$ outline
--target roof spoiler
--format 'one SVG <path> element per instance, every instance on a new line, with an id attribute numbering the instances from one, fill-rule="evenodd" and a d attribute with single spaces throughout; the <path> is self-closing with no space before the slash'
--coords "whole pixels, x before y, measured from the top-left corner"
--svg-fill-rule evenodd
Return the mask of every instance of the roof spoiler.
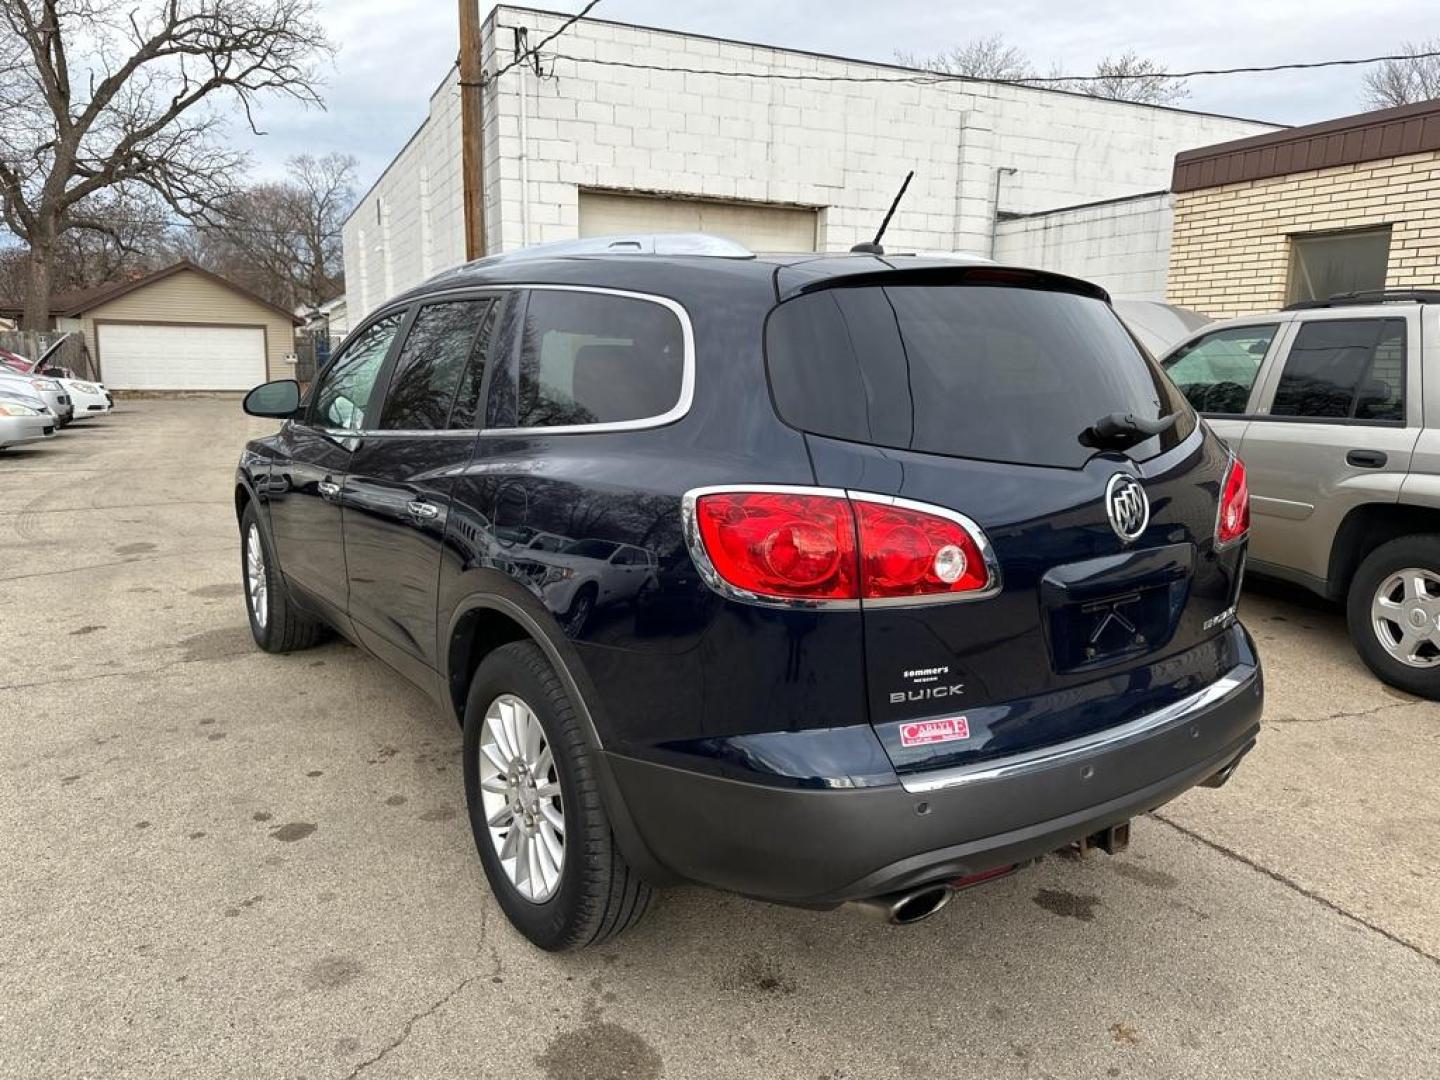
<path id="1" fill-rule="evenodd" d="M 1041 270 L 980 264 L 976 265 L 938 265 L 894 268 L 882 270 L 869 269 L 849 274 L 833 274 L 785 283 L 777 274 L 777 294 L 780 302 L 802 295 L 832 288 L 894 285 L 939 286 L 957 285 L 1024 288 L 1081 295 L 1110 303 L 1110 296 L 1104 288 L 1085 280 Z"/>

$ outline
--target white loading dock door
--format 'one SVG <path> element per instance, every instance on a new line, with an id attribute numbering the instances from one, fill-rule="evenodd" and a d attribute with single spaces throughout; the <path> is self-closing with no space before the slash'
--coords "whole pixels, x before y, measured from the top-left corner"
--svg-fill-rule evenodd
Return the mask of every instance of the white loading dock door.
<path id="1" fill-rule="evenodd" d="M 248 390 L 267 380 L 265 329 L 258 327 L 227 327 L 172 325 L 101 324 L 97 328 L 101 377 L 108 388 L 126 390 Z"/>
<path id="2" fill-rule="evenodd" d="M 579 195 L 579 233 L 582 238 L 620 234 L 671 232 L 702 232 L 727 237 L 756 252 L 812 252 L 816 250 L 817 219 L 815 210 L 784 206 L 677 199 L 582 191 Z"/>

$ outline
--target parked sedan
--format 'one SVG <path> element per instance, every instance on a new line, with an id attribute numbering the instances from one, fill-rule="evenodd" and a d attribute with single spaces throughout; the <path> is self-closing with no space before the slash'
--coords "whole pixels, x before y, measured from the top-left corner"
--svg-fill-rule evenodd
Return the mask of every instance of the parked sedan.
<path id="1" fill-rule="evenodd" d="M 16 392 L 11 392 L 0 386 L 0 450 L 16 445 L 52 437 L 56 434 L 56 420 L 42 399 Z"/>
<path id="2" fill-rule="evenodd" d="M 74 407 L 68 394 L 57 380 L 28 373 L 28 363 L 25 359 L 0 349 L 0 388 L 19 390 L 40 397 L 54 414 L 60 427 L 66 426 L 74 418 Z M 24 370 L 15 365 L 15 361 L 27 366 Z"/>
<path id="3" fill-rule="evenodd" d="M 67 369 L 48 366 L 45 361 L 58 346 L 59 341 L 34 362 L 20 355 L 0 348 L 0 369 L 6 369 L 33 378 L 44 378 L 58 383 L 65 394 L 69 397 L 74 419 L 106 414 L 113 409 L 113 398 L 104 384 L 77 378 L 74 372 Z"/>

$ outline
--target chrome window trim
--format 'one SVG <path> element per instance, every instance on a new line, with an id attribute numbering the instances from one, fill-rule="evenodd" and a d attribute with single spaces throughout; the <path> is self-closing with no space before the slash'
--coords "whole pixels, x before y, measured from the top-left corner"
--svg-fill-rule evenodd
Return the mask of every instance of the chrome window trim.
<path id="1" fill-rule="evenodd" d="M 799 485 L 775 484 L 725 484 L 691 489 L 683 495 L 681 508 L 684 539 L 692 559 L 702 579 L 713 591 L 730 600 L 763 607 L 787 610 L 832 610 L 859 611 L 860 600 L 782 598 L 757 593 L 737 587 L 721 577 L 709 557 L 699 532 L 696 511 L 697 500 L 704 495 L 734 493 L 768 493 L 827 496 L 844 499 L 847 493 L 844 489 Z"/>
<path id="2" fill-rule="evenodd" d="M 654 294 L 600 286 L 557 284 L 517 284 L 474 285 L 439 291 L 409 298 L 411 303 L 424 303 L 451 293 L 494 291 L 532 291 L 573 292 L 612 296 L 657 304 L 669 310 L 677 319 L 681 328 L 683 349 L 681 389 L 677 403 L 662 414 L 630 420 L 540 427 L 481 428 L 479 434 L 485 436 L 518 436 L 583 434 L 642 430 L 664 426 L 676 422 L 688 414 L 693 404 L 696 376 L 695 337 L 692 323 L 686 308 L 676 300 Z"/>
<path id="3" fill-rule="evenodd" d="M 962 513 L 931 504 L 878 493 L 818 486 L 756 483 L 715 485 L 688 490 L 682 498 L 682 524 L 686 545 L 701 577 L 711 589 L 728 599 L 759 606 L 796 610 L 859 610 L 921 607 L 947 603 L 960 603 L 991 598 L 1002 590 L 1000 567 L 986 534 L 978 524 Z M 990 582 L 985 589 L 961 594 L 936 594 L 931 596 L 844 600 L 809 600 L 768 596 L 737 587 L 722 578 L 709 558 L 699 533 L 695 510 L 697 500 L 704 495 L 749 492 L 825 496 L 913 510 L 950 520 L 964 528 L 976 543 L 984 559 Z"/>
<path id="4" fill-rule="evenodd" d="M 987 572 L 987 585 L 984 589 L 961 593 L 942 593 L 917 597 L 893 597 L 861 600 L 862 609 L 907 608 L 949 603 L 961 603 L 987 599 L 1003 591 L 1000 567 L 987 535 L 981 526 L 963 513 L 929 503 L 849 489 L 846 493 L 851 500 L 911 510 L 952 521 L 966 531 L 980 550 Z"/>
<path id="5" fill-rule="evenodd" d="M 1119 749 L 1188 723 L 1199 712 L 1228 698 L 1250 684 L 1256 673 L 1255 667 L 1241 663 L 1207 686 L 1169 705 L 1124 724 L 1059 744 L 995 761 L 988 761 L 952 768 L 900 776 L 902 788 L 910 794 L 926 794 L 979 783 L 1011 779 L 1028 774 L 1047 770 L 1085 756 Z"/>

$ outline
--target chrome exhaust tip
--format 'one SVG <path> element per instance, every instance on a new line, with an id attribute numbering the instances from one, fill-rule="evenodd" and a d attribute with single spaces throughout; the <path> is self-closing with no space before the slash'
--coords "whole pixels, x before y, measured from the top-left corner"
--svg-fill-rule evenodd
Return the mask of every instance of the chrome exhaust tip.
<path id="1" fill-rule="evenodd" d="M 895 926 L 906 926 L 915 924 L 935 914 L 949 902 L 951 890 L 947 883 L 942 882 L 854 902 L 853 906 L 870 916 Z"/>

